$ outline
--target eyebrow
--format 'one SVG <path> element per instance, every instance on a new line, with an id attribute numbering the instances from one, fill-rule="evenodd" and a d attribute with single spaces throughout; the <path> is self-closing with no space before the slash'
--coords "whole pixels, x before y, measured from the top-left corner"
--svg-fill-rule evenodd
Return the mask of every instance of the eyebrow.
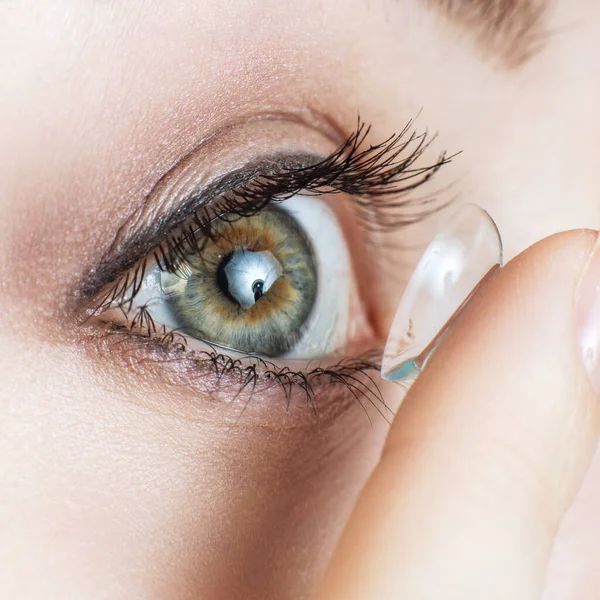
<path id="1" fill-rule="evenodd" d="M 505 67 L 512 69 L 520 67 L 540 50 L 546 35 L 543 29 L 542 20 L 546 7 L 546 0 L 424 0 L 427 6 L 431 6 L 450 21 L 471 32 L 479 46 L 485 51 L 500 58 Z"/>

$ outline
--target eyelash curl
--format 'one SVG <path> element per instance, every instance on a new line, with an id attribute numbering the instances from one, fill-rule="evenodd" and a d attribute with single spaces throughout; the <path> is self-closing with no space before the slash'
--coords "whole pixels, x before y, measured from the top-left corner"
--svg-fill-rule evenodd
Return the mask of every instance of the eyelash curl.
<path id="1" fill-rule="evenodd" d="M 137 307 L 132 317 L 133 303 L 142 286 L 147 269 L 147 262 L 152 256 L 161 270 L 185 276 L 186 256 L 204 251 L 197 239 L 213 240 L 213 225 L 217 219 L 228 222 L 254 215 L 270 204 L 282 202 L 299 193 L 306 195 L 347 194 L 353 203 L 358 220 L 367 231 L 387 231 L 415 223 L 446 206 L 434 197 L 414 198 L 409 193 L 431 179 L 440 168 L 454 157 L 442 153 L 433 165 L 422 167 L 415 164 L 433 141 L 426 133 L 418 134 L 412 129 L 413 120 L 409 121 L 402 131 L 375 145 L 365 145 L 372 128 L 359 120 L 356 129 L 341 146 L 325 159 L 300 167 L 274 166 L 273 172 L 257 172 L 254 178 L 223 194 L 195 210 L 183 225 L 178 226 L 145 258 L 118 279 L 91 312 L 91 317 L 116 308 L 122 312 L 127 325 L 113 326 L 111 332 L 120 332 L 139 340 L 151 339 L 166 353 L 161 361 L 182 360 L 191 361 L 199 377 L 211 372 L 218 388 L 225 378 L 238 380 L 239 388 L 233 399 L 247 395 L 246 404 L 250 402 L 259 384 L 280 386 L 288 409 L 294 390 L 301 391 L 310 413 L 317 415 L 317 391 L 324 385 L 342 385 L 366 411 L 365 402 L 371 404 L 387 420 L 388 410 L 375 380 L 369 373 L 379 372 L 381 352 L 371 351 L 358 358 L 343 359 L 334 365 L 296 371 L 254 355 L 235 358 L 222 353 L 208 341 L 202 340 L 207 346 L 206 350 L 188 350 L 186 338 L 175 330 L 157 326 L 148 306 Z"/>
<path id="2" fill-rule="evenodd" d="M 358 219 L 368 231 L 391 230 L 418 222 L 444 206 L 435 203 L 437 198 L 420 198 L 406 197 L 410 192 L 430 180 L 440 168 L 455 158 L 442 153 L 434 164 L 426 167 L 416 167 L 415 163 L 424 154 L 436 136 L 429 138 L 427 132 L 418 135 L 412 128 L 413 120 L 409 121 L 402 131 L 377 144 L 363 148 L 372 128 L 359 120 L 356 129 L 339 148 L 326 158 L 314 164 L 297 168 L 282 168 L 271 174 L 263 173 L 250 182 L 243 184 L 195 212 L 186 225 L 167 237 L 153 254 L 162 270 L 175 272 L 187 254 L 202 251 L 197 242 L 197 233 L 201 232 L 206 240 L 212 239 L 212 224 L 216 220 L 231 221 L 252 216 L 270 204 L 284 201 L 299 193 L 315 196 L 344 193 L 352 199 Z"/>

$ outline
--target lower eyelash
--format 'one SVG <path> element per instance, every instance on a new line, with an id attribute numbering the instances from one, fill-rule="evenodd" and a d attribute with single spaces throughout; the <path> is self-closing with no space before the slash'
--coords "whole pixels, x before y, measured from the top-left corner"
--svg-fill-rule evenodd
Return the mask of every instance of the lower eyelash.
<path id="1" fill-rule="evenodd" d="M 108 335 L 113 337 L 115 343 L 140 343 L 144 354 L 140 361 L 172 366 L 174 373 L 182 368 L 185 373 L 185 386 L 208 376 L 214 377 L 214 394 L 227 393 L 229 402 L 240 401 L 246 406 L 253 401 L 255 394 L 276 387 L 280 389 L 286 410 L 290 410 L 294 398 L 301 397 L 310 415 L 319 419 L 318 395 L 326 388 L 340 387 L 353 397 L 371 421 L 368 405 L 372 406 L 387 423 L 394 414 L 387 406 L 377 383 L 373 375 L 380 372 L 381 351 L 374 349 L 354 358 L 343 358 L 336 363 L 325 366 L 308 367 L 304 370 L 294 370 L 257 356 L 247 355 L 237 358 L 226 355 L 206 341 L 207 350 L 190 349 L 184 336 L 163 326 L 158 328 L 147 307 L 140 307 L 126 325 L 115 325 L 108 330 Z M 233 385 L 237 388 L 233 394 Z"/>

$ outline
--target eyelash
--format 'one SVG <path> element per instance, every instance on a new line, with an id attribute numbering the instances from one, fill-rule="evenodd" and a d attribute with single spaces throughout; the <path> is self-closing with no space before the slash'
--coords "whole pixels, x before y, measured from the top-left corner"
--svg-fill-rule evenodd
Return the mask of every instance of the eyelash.
<path id="1" fill-rule="evenodd" d="M 407 214 L 406 210 L 432 203 L 432 199 L 404 198 L 406 194 L 428 181 L 440 168 L 454 158 L 443 153 L 433 165 L 427 167 L 411 168 L 428 148 L 434 138 L 429 139 L 426 133 L 418 134 L 410 129 L 413 121 L 409 122 L 401 132 L 376 145 L 360 151 L 372 129 L 359 120 L 357 128 L 338 149 L 325 159 L 315 164 L 300 168 L 284 170 L 268 175 L 264 174 L 252 181 L 222 196 L 217 202 L 196 212 L 187 227 L 181 228 L 177 234 L 169 236 L 164 244 L 159 246 L 160 256 L 166 269 L 183 254 L 188 251 L 198 251 L 195 233 L 200 230 L 207 239 L 211 238 L 211 223 L 217 219 L 240 218 L 252 216 L 271 203 L 284 201 L 300 192 L 316 196 L 343 193 L 351 198 L 364 226 L 369 229 L 390 230 L 417 222 L 443 206 Z M 406 157 L 398 158 L 412 145 L 414 145 Z M 404 199 L 394 201 L 390 198 L 400 196 Z"/>
<path id="2" fill-rule="evenodd" d="M 199 230 L 205 239 L 211 239 L 213 222 L 218 219 L 227 221 L 252 216 L 270 204 L 281 202 L 299 193 L 314 195 L 345 193 L 352 199 L 357 217 L 367 231 L 387 231 L 415 223 L 444 207 L 434 198 L 410 198 L 410 192 L 430 180 L 437 171 L 454 157 L 442 153 L 433 165 L 426 167 L 414 167 L 434 139 L 412 130 L 413 120 L 409 121 L 401 132 L 380 143 L 362 150 L 372 128 L 359 120 L 356 129 L 339 148 L 324 160 L 299 168 L 283 168 L 271 173 L 258 173 L 254 179 L 231 190 L 193 212 L 185 223 L 177 227 L 150 253 L 133 268 L 117 279 L 89 315 L 95 316 L 115 308 L 121 310 L 128 324 L 124 326 L 113 325 L 110 333 L 120 332 L 146 343 L 151 340 L 166 352 L 169 359 L 191 360 L 197 374 L 213 372 L 218 387 L 225 376 L 239 379 L 238 399 L 247 389 L 250 403 L 259 383 L 280 385 L 288 408 L 295 388 L 303 392 L 307 406 L 316 414 L 316 388 L 324 384 L 342 384 L 364 409 L 364 401 L 373 405 L 384 418 L 386 407 L 376 382 L 368 372 L 378 372 L 380 353 L 374 351 L 353 359 L 343 359 L 335 365 L 303 371 L 294 371 L 256 356 L 247 357 L 252 363 L 223 354 L 208 342 L 209 350 L 191 351 L 186 348 L 186 338 L 177 332 L 158 328 L 147 306 L 142 306 L 131 316 L 134 301 L 141 288 L 146 272 L 148 260 L 153 256 L 160 270 L 176 272 L 189 253 L 203 252 L 197 242 Z"/>
<path id="3" fill-rule="evenodd" d="M 229 403 L 243 398 L 244 391 L 248 391 L 245 405 L 251 402 L 254 394 L 276 385 L 281 390 L 286 409 L 291 406 L 295 393 L 299 392 L 309 413 L 315 417 L 319 416 L 317 399 L 319 391 L 330 385 L 343 386 L 363 409 L 370 420 L 366 404 L 371 405 L 388 423 L 392 413 L 386 405 L 377 383 L 371 374 L 380 371 L 381 349 L 374 349 L 356 357 L 344 358 L 329 366 L 303 370 L 294 370 L 253 355 L 251 364 L 245 364 L 244 357 L 237 359 L 222 353 L 207 343 L 210 349 L 187 351 L 185 338 L 176 332 L 162 330 L 158 336 L 148 336 L 125 327 L 117 327 L 110 332 L 115 344 L 120 343 L 119 334 L 123 335 L 126 342 L 137 342 L 142 346 L 143 354 L 139 362 L 151 361 L 153 365 L 167 366 L 171 369 L 178 384 L 193 387 L 196 382 L 207 376 L 214 377 L 213 393 L 226 391 Z M 236 392 L 229 394 L 230 386 L 236 386 Z M 181 381 L 177 376 L 180 372 L 186 373 Z M 225 381 L 228 385 L 224 391 L 220 388 Z M 149 342 L 151 358 L 147 353 Z"/>

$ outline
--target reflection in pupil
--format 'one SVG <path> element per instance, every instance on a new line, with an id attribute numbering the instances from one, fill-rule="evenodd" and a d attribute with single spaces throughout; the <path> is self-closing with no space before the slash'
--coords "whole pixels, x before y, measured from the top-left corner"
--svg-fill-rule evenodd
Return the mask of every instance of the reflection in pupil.
<path id="1" fill-rule="evenodd" d="M 263 296 L 263 293 L 264 281 L 260 280 L 256 280 L 252 285 L 252 290 L 254 294 L 254 298 L 256 302 L 257 301 Z"/>
<path id="2" fill-rule="evenodd" d="M 244 309 L 252 307 L 270 288 L 282 274 L 283 270 L 278 260 L 268 251 L 261 251 L 255 252 L 241 247 L 223 259 L 218 268 L 216 276 L 218 285 L 224 295 Z"/>

